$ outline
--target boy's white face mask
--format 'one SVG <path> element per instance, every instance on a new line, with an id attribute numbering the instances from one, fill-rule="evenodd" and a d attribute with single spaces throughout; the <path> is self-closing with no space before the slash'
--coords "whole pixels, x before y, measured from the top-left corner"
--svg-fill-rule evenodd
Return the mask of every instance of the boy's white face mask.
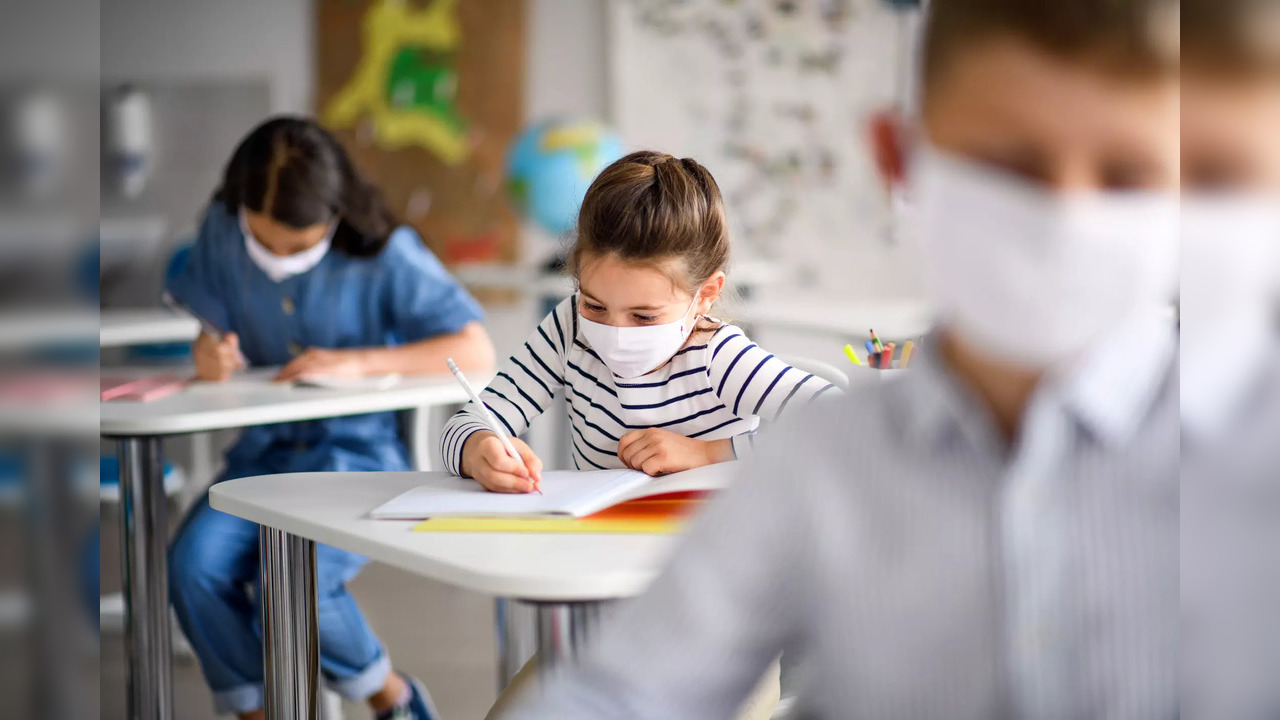
<path id="1" fill-rule="evenodd" d="M 910 187 L 915 228 L 930 289 L 942 322 L 964 339 L 995 358 L 1038 370 L 1074 360 L 1140 314 L 1156 312 L 1172 300 L 1177 284 L 1178 198 L 1173 192 L 1057 194 L 923 145 L 913 163 Z"/>
<path id="2" fill-rule="evenodd" d="M 629 327 L 610 326 L 589 320 L 578 313 L 583 335 L 613 374 L 620 378 L 629 379 L 642 376 L 660 367 L 679 351 L 691 333 L 697 316 L 691 317 L 698 299 L 696 293 L 688 308 L 677 321 L 665 324 Z"/>
<path id="3" fill-rule="evenodd" d="M 1280 287 L 1280 199 L 1260 196 L 1205 196 L 1185 195 L 1181 204 L 1181 250 L 1182 262 L 1180 306 L 1184 338 L 1195 338 L 1219 348 L 1232 341 L 1232 336 L 1243 331 L 1266 331 Z"/>
<path id="4" fill-rule="evenodd" d="M 1181 242 L 1182 264 L 1180 300 L 1182 358 L 1180 392 L 1184 421 L 1203 432 L 1222 425 L 1223 415 L 1235 409 L 1244 399 L 1257 369 L 1264 361 L 1272 339 L 1275 302 L 1280 293 L 1280 199 L 1260 196 L 1190 196 L 1183 196 L 1181 210 Z M 1223 348 L 1230 348 L 1233 370 L 1223 371 Z"/>
<path id="5" fill-rule="evenodd" d="M 282 256 L 273 253 L 254 237 L 248 226 L 243 209 L 238 214 L 247 253 L 251 261 L 274 282 L 280 282 L 288 278 L 305 273 L 320 263 L 330 249 L 333 232 L 336 227 L 336 222 L 330 228 L 323 240 L 307 250 L 290 255 Z"/>

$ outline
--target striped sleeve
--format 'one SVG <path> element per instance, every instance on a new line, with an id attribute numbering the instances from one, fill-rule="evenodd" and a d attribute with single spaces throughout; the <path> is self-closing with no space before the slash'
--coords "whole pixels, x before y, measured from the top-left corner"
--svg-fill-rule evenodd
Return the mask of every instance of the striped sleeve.
<path id="1" fill-rule="evenodd" d="M 550 407 L 554 395 L 564 384 L 564 352 L 567 340 L 561 328 L 570 327 L 564 313 L 572 311 L 572 304 L 567 301 L 557 306 L 542 322 L 521 348 L 503 363 L 494 379 L 479 396 L 507 433 L 517 437 L 526 431 L 533 419 Z M 462 452 L 466 439 L 476 432 L 488 429 L 473 403 L 469 403 L 446 423 L 441 436 L 441 450 L 446 469 L 455 474 L 461 474 Z"/>
<path id="2" fill-rule="evenodd" d="M 725 406 L 736 415 L 743 418 L 759 417 L 767 421 L 773 421 L 792 407 L 799 407 L 822 395 L 839 390 L 821 378 L 792 367 L 752 342 L 735 327 L 726 327 L 714 336 L 708 346 L 708 372 L 712 388 Z"/>

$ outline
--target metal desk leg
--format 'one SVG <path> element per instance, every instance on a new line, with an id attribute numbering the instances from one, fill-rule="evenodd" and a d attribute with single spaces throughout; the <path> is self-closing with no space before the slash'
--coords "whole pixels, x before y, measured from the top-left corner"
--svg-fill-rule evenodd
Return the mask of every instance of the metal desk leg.
<path id="1" fill-rule="evenodd" d="M 80 608 L 74 601 L 81 596 L 75 584 L 83 539 L 78 509 L 82 504 L 72 491 L 78 461 L 85 458 L 78 443 L 36 438 L 26 456 L 25 481 L 21 486 L 25 521 L 25 545 L 29 584 L 27 593 L 16 593 L 16 597 L 28 601 L 31 617 L 31 674 L 27 698 L 41 709 L 41 718 L 77 718 L 87 716 L 77 673 L 68 669 L 68 659 L 74 668 L 79 639 L 78 624 L 66 619 L 77 615 Z M 22 698 L 13 698 L 10 703 L 22 708 Z"/>
<path id="2" fill-rule="evenodd" d="M 551 603 L 541 602 L 535 604 L 537 612 L 537 657 L 539 668 L 544 670 L 562 662 L 571 661 L 582 648 L 596 624 L 602 604 L 598 602 L 579 602 Z"/>
<path id="3" fill-rule="evenodd" d="M 265 706 L 266 720 L 312 720 L 319 717 L 319 664 L 316 573 L 316 547 L 313 541 L 263 526 L 260 530 L 262 612 Z"/>
<path id="4" fill-rule="evenodd" d="M 511 680 L 535 654 L 536 640 L 534 632 L 535 618 L 533 610 L 528 605 L 506 598 L 495 598 L 495 614 L 498 657 L 498 692 L 500 693 L 509 685 Z"/>
<path id="5" fill-rule="evenodd" d="M 163 486 L 162 439 L 157 437 L 121 439 L 119 443 L 121 510 L 123 594 L 125 613 L 125 645 L 128 669 L 128 715 L 133 720 L 168 720 L 173 717 L 170 622 L 169 618 L 166 546 L 167 542 L 167 501 Z"/>

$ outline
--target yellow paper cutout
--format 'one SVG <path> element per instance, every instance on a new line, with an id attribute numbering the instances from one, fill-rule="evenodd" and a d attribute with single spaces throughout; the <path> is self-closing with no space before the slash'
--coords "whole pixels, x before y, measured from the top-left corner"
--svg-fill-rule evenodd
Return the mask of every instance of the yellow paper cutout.
<path id="1" fill-rule="evenodd" d="M 404 63 L 415 52 L 444 56 L 457 50 L 461 43 L 461 27 L 456 12 L 457 0 L 436 0 L 423 10 L 413 10 L 405 0 L 375 0 L 363 18 L 362 31 L 364 53 L 351 78 L 333 98 L 323 112 L 323 121 L 333 128 L 350 128 L 363 115 L 368 114 L 373 120 L 376 143 L 381 147 L 392 150 L 411 145 L 422 146 L 450 166 L 462 163 L 469 153 L 466 131 L 452 104 L 456 76 L 451 67 L 428 65 L 417 72 L 417 81 L 428 83 L 427 92 L 443 96 L 444 100 L 417 104 L 408 108 L 396 107 L 389 95 L 404 89 L 414 92 L 413 86 L 388 88 Z"/>

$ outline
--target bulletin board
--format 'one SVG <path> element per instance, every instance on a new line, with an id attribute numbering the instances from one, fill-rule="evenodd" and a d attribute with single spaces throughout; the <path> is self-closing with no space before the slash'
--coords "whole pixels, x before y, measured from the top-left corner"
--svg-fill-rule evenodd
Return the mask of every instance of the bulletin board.
<path id="1" fill-rule="evenodd" d="M 346 145 L 360 169 L 380 186 L 396 215 L 417 229 L 443 262 L 513 262 L 517 257 L 517 223 L 506 202 L 502 172 L 506 149 L 522 123 L 526 17 L 524 0 L 316 0 L 316 116 Z"/>
<path id="2" fill-rule="evenodd" d="M 911 71 L 908 41 L 915 21 L 877 0 L 609 0 L 611 118 L 628 144 L 696 158 L 713 173 L 725 197 L 736 259 L 766 261 L 783 272 L 782 283 L 814 289 L 898 292 L 889 278 L 895 262 L 894 218 L 868 152 L 866 123 L 871 113 L 901 103 Z"/>

